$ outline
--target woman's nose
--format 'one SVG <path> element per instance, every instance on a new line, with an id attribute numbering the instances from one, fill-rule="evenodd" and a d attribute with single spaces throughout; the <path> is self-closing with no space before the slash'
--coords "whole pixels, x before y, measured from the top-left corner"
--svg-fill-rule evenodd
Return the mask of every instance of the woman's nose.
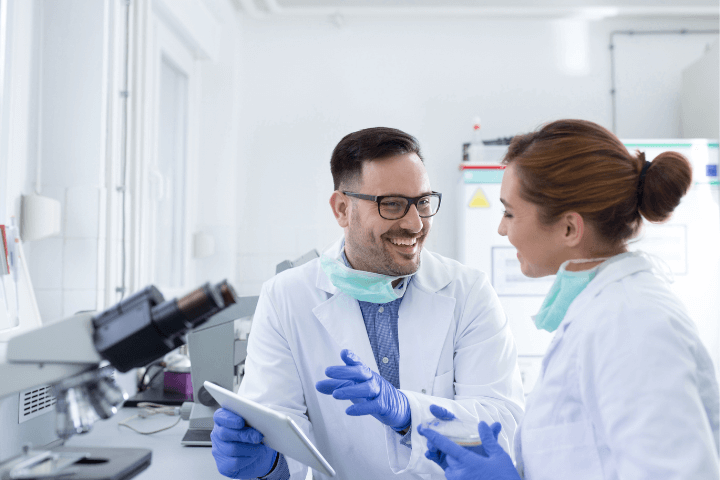
<path id="1" fill-rule="evenodd" d="M 502 236 L 506 236 L 507 234 L 507 230 L 506 230 L 504 217 L 502 218 L 500 222 L 498 228 L 498 234 Z"/>

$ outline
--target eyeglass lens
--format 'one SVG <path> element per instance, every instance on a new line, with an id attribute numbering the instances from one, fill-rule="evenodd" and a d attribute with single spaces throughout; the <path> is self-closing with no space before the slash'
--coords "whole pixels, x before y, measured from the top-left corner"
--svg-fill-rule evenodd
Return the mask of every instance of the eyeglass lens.
<path id="1" fill-rule="evenodd" d="M 388 197 L 381 200 L 379 204 L 380 213 L 383 218 L 390 219 L 398 219 L 404 216 L 407 210 L 408 200 L 402 197 Z M 429 195 L 418 200 L 417 206 L 418 212 L 421 217 L 427 217 L 435 215 L 438 210 L 440 201 L 438 197 Z"/>

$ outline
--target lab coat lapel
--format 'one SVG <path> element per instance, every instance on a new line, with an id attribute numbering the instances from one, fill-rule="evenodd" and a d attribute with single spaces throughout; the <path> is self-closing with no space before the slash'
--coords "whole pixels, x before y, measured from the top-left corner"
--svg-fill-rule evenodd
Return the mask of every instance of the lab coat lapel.
<path id="1" fill-rule="evenodd" d="M 378 371 L 361 312 L 357 300 L 342 292 L 333 285 L 318 263 L 318 270 L 316 280 L 316 287 L 325 291 L 332 295 L 329 299 L 313 308 L 313 312 L 323 326 L 339 346 L 337 353 L 341 365 L 340 353 L 341 349 L 348 349 L 356 353 L 369 368 Z"/>
<path id="2" fill-rule="evenodd" d="M 341 363 L 340 352 L 343 348 L 351 350 L 359 356 L 366 365 L 375 371 L 378 370 L 368 337 L 367 332 L 357 300 L 339 291 L 333 297 L 314 308 L 313 312 L 321 323 L 338 345 L 338 359 Z"/>
<path id="3" fill-rule="evenodd" d="M 430 394 L 443 346 L 454 315 L 455 299 L 436 293 L 452 281 L 448 269 L 431 254 L 423 250 L 421 268 L 413 278 L 400 305 L 398 329 L 400 356 L 400 388 Z"/>

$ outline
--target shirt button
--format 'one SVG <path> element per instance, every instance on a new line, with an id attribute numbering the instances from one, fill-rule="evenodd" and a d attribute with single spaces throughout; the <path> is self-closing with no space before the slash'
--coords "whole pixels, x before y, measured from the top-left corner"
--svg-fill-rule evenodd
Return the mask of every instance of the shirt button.
<path id="1" fill-rule="evenodd" d="M 385 312 L 384 311 L 384 307 L 380 306 L 382 307 L 379 307 L 378 311 L 381 313 Z"/>
<path id="2" fill-rule="evenodd" d="M 387 364 L 389 361 L 390 360 L 386 357 L 383 357 L 382 362 L 385 364 Z"/>
<path id="3" fill-rule="evenodd" d="M 421 391 L 424 395 L 426 393 L 426 389 L 422 389 Z"/>

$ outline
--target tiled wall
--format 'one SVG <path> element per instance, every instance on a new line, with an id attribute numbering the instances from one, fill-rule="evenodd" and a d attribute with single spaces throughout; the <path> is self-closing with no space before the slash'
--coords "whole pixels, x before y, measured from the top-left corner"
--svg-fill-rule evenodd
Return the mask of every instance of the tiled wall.
<path id="1" fill-rule="evenodd" d="M 104 236 L 105 195 L 103 189 L 90 187 L 47 187 L 42 191 L 43 195 L 49 196 L 61 202 L 62 214 L 62 232 L 60 236 L 26 243 L 29 270 L 43 322 L 51 322 L 84 310 L 94 310 L 104 305 L 104 277 L 98 273 L 104 271 L 101 254 L 103 250 Z"/>
<path id="2" fill-rule="evenodd" d="M 105 134 L 107 98 L 107 63 L 106 58 L 108 3 L 75 1 L 71 2 L 42 2 L 40 19 L 42 32 L 38 53 L 42 67 L 40 71 L 39 136 L 42 184 L 40 194 L 56 199 L 62 204 L 62 232 L 60 236 L 25 243 L 27 262 L 43 322 L 51 322 L 83 310 L 94 310 L 104 305 L 105 192 L 104 188 L 106 155 Z"/>

